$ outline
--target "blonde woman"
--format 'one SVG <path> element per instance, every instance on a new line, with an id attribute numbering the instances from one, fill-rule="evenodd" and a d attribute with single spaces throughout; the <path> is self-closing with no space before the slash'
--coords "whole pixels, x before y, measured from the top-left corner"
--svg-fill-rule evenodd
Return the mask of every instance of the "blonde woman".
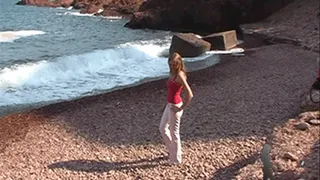
<path id="1" fill-rule="evenodd" d="M 162 136 L 164 142 L 168 150 L 170 163 L 174 165 L 179 165 L 182 161 L 181 152 L 180 127 L 180 122 L 184 109 L 189 103 L 193 97 L 193 93 L 187 81 L 187 77 L 184 64 L 181 56 L 177 53 L 173 53 L 168 59 L 168 63 L 170 70 L 170 76 L 167 82 L 167 103 L 163 112 L 159 129 Z M 183 88 L 186 92 L 186 96 L 185 99 L 182 99 L 181 94 Z"/>

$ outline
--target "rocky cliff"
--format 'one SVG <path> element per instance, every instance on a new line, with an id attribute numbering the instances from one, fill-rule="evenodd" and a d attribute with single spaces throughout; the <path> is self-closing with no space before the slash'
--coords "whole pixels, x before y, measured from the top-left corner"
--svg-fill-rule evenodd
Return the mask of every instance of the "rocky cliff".
<path id="1" fill-rule="evenodd" d="M 294 0 L 201 0 L 197 1 L 193 0 L 146 0 L 141 6 L 131 19 L 126 25 L 126 27 L 133 28 L 147 28 L 169 30 L 201 32 L 215 32 L 234 29 L 240 32 L 239 24 L 255 22 L 263 19 L 282 8 Z"/>
<path id="2" fill-rule="evenodd" d="M 105 16 L 122 15 L 130 15 L 137 11 L 142 3 L 143 3 L 143 0 L 22 0 L 16 4 L 21 5 L 32 5 L 37 6 L 58 7 L 68 7 L 72 6 L 76 9 L 81 9 L 80 13 L 98 13 Z"/>

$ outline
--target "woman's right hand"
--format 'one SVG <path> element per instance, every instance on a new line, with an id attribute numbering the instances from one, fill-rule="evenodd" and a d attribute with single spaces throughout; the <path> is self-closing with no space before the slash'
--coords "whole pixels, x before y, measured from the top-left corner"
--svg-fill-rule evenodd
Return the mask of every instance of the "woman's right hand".
<path id="1" fill-rule="evenodd" d="M 171 106 L 171 108 L 170 109 L 175 112 L 175 113 L 183 110 L 182 108 L 175 106 Z"/>

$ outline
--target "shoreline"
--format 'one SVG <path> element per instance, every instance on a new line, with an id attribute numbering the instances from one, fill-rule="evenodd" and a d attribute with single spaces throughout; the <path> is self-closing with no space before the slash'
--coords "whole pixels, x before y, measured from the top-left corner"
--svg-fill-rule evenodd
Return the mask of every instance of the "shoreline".
<path id="1" fill-rule="evenodd" d="M 88 95 L 67 100 L 56 101 L 41 103 L 37 103 L 30 106 L 26 105 L 20 105 L 13 110 L 4 110 L 0 111 L 0 118 L 4 118 L 11 115 L 24 113 L 28 113 L 52 106 L 55 106 L 59 104 L 70 103 L 81 100 L 82 99 L 93 98 L 97 96 L 101 96 L 114 92 L 121 91 L 126 89 L 130 90 L 132 88 L 153 82 L 164 81 L 167 76 L 163 75 L 165 76 L 155 77 L 143 79 L 131 84 L 119 86 L 96 93 L 92 92 L 88 93 Z M 267 46 L 278 45 L 291 45 L 298 48 L 302 48 L 303 50 L 318 53 L 314 49 L 310 49 L 301 46 L 301 44 L 297 43 L 296 40 L 286 40 L 284 41 L 282 37 L 269 35 L 265 34 L 265 32 L 259 33 L 260 32 L 255 32 L 251 29 L 244 29 L 244 35 L 248 42 L 240 44 L 237 46 L 245 49 L 244 56 L 249 53 L 249 55 L 257 49 L 262 48 Z M 220 64 L 221 62 L 225 62 L 225 59 L 236 58 L 230 54 L 222 54 L 220 55 L 213 55 L 204 59 L 199 61 L 189 62 L 185 62 L 188 74 L 191 73 L 197 73 Z M 249 24 L 245 26 L 250 26 Z"/>
<path id="2" fill-rule="evenodd" d="M 90 92 L 86 95 L 66 100 L 49 101 L 45 102 L 41 102 L 30 105 L 26 104 L 22 105 L 17 105 L 14 107 L 10 106 L 5 107 L 2 109 L 0 109 L 0 118 L 3 117 L 7 116 L 11 114 L 23 113 L 27 112 L 41 108 L 52 105 L 71 101 L 75 101 L 80 99 L 94 96 L 109 93 L 115 91 L 121 90 L 138 86 L 142 84 L 149 83 L 155 81 L 161 80 L 166 78 L 168 76 L 163 76 L 146 78 L 133 83 L 127 85 L 119 86 L 109 89 L 101 91 L 95 92 Z M 186 62 L 185 65 L 187 69 L 188 72 L 194 71 L 198 71 L 215 65 L 219 63 L 220 56 L 218 55 L 213 55 L 211 56 L 206 58 L 202 60 L 191 62 Z M 8 108 L 14 108 L 9 110 L 8 109 Z"/>

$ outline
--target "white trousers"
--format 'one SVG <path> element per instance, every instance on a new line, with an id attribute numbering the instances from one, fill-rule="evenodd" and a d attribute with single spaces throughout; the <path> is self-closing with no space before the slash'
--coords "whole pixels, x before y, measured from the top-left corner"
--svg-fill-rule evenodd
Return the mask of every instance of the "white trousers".
<path id="1" fill-rule="evenodd" d="M 183 110 L 178 112 L 174 112 L 171 108 L 172 106 L 181 107 L 182 103 L 182 102 L 178 104 L 167 103 L 161 119 L 161 121 L 159 129 L 162 136 L 164 142 L 168 150 L 169 154 L 170 161 L 174 163 L 181 163 L 182 159 L 181 154 L 182 154 L 181 150 L 180 129 L 180 120 L 183 113 Z"/>

